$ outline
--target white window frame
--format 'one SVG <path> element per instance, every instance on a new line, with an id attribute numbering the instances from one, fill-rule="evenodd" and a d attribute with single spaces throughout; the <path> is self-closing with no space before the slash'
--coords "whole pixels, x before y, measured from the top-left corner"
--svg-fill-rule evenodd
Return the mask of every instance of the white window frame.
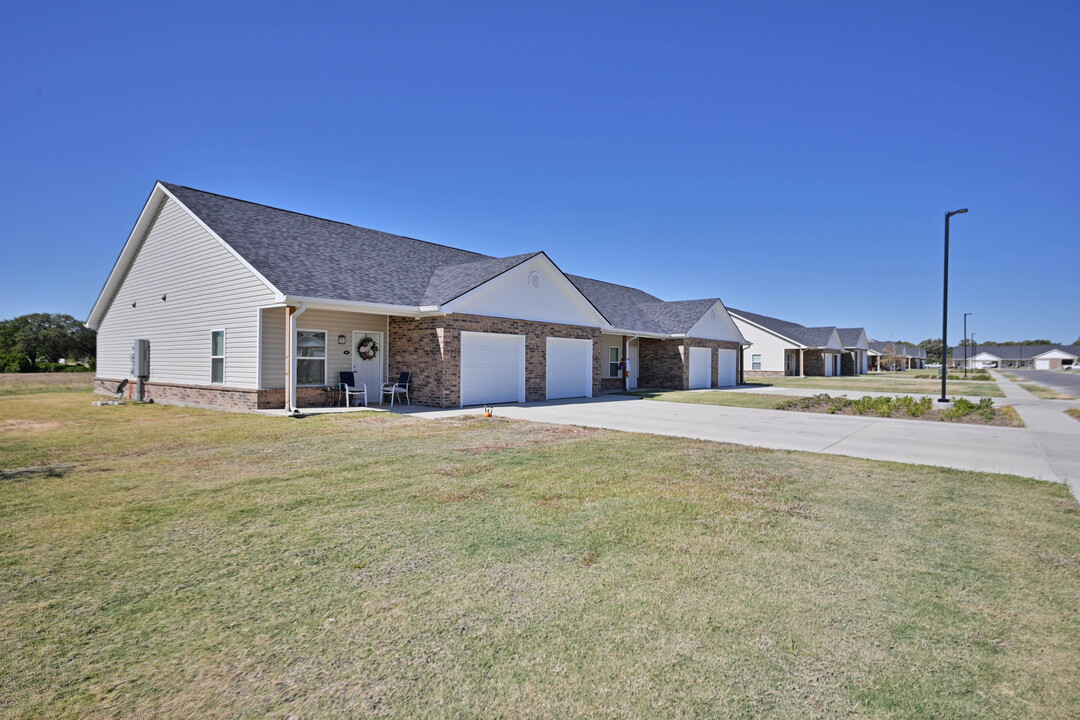
<path id="1" fill-rule="evenodd" d="M 321 358 L 303 358 L 304 361 L 323 360 L 323 379 L 321 383 L 313 383 L 305 384 L 297 383 L 297 387 L 317 387 L 327 385 L 328 357 L 328 346 L 330 334 L 327 330 L 311 328 L 297 328 L 297 335 L 303 332 L 310 333 L 323 333 L 324 337 L 324 356 Z M 297 346 L 297 355 L 296 359 L 297 367 L 297 378 L 299 378 L 299 364 L 301 361 L 299 354 L 299 346 Z"/>
<path id="2" fill-rule="evenodd" d="M 605 376 L 609 379 L 615 378 L 619 378 L 618 366 L 622 359 L 621 346 L 608 346 L 607 375 Z M 612 375 L 611 367 L 612 363 L 611 356 L 611 350 L 615 350 L 617 359 L 614 361 L 615 367 L 615 371 Z"/>
<path id="3" fill-rule="evenodd" d="M 210 350 L 210 383 L 224 385 L 226 374 L 226 353 L 227 333 L 225 328 L 211 329 Z M 222 355 L 214 355 L 214 335 L 220 332 L 222 337 L 221 344 Z M 221 381 L 214 381 L 214 363 L 217 359 L 221 361 Z"/>
<path id="4" fill-rule="evenodd" d="M 752 370 L 761 370 L 762 354 L 752 354 Z"/>

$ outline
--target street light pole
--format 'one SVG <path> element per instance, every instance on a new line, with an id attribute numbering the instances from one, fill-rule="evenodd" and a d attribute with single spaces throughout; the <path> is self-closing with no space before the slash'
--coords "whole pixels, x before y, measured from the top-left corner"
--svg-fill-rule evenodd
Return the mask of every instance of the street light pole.
<path id="1" fill-rule="evenodd" d="M 964 378 L 967 379 L 968 359 L 968 347 L 967 338 L 966 321 L 967 317 L 973 313 L 969 312 L 963 314 L 964 324 L 964 355 L 965 359 L 964 366 Z"/>
<path id="2" fill-rule="evenodd" d="M 949 232 L 950 220 L 953 215 L 969 212 L 966 208 L 955 211 L 949 211 L 945 213 L 944 256 L 943 311 L 942 345 L 943 349 L 943 361 L 947 342 L 948 284 L 949 248 Z M 946 391 L 947 372 L 943 372 L 941 376 L 941 397 L 937 400 L 943 403 L 948 402 Z"/>

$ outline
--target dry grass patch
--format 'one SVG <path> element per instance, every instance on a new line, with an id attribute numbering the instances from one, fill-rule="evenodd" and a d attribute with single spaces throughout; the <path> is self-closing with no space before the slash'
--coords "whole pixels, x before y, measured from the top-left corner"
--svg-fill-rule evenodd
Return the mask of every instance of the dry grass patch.
<path id="1" fill-rule="evenodd" d="M 907 377 L 903 374 L 897 375 L 881 374 L 873 375 L 830 377 L 802 377 L 754 378 L 751 384 L 781 387 L 795 387 L 831 390 L 879 392 L 902 394 L 916 393 L 917 394 L 940 394 L 940 378 L 936 379 L 927 377 Z M 1005 397 L 1003 393 L 994 381 L 956 381 L 948 380 L 948 394 L 977 397 Z"/>
<path id="2" fill-rule="evenodd" d="M 90 407 L 90 394 L 58 393 L 0 399 L 0 416 L 26 423 L 60 423 L 40 432 L 5 430 L 0 448 L 0 714 L 7 718 L 218 717 L 929 717 L 1071 717 L 1080 714 L 1075 668 L 1080 661 L 1080 514 L 1066 487 L 1013 477 L 667 438 L 475 418 L 434 422 L 384 414 L 321 415 L 298 420 L 158 406 Z"/>
<path id="3" fill-rule="evenodd" d="M 1065 400 L 1074 400 L 1074 397 L 1033 382 L 1027 380 L 1019 382 L 1020 386 L 1037 397 L 1042 399 Z"/>
<path id="4" fill-rule="evenodd" d="M 9 395 L 19 395 L 46 392 L 88 392 L 92 390 L 95 374 L 91 372 L 62 372 L 58 373 L 0 373 L 0 396 Z"/>
<path id="5" fill-rule="evenodd" d="M 1066 414 L 1067 414 L 1080 421 L 1080 408 L 1070 408 L 1065 410 Z"/>

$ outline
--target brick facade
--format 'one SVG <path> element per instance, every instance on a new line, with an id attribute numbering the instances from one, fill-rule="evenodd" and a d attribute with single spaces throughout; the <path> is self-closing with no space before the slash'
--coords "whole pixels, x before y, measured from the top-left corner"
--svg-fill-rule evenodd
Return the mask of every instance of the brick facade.
<path id="1" fill-rule="evenodd" d="M 745 377 L 750 378 L 758 378 L 781 377 L 786 375 L 786 371 L 764 370 L 745 370 Z"/>
<path id="2" fill-rule="evenodd" d="M 825 357 L 826 353 L 816 350 L 806 350 L 804 353 L 804 362 L 803 375 L 808 376 L 825 376 Z"/>
<path id="3" fill-rule="evenodd" d="M 737 363 L 742 347 L 736 342 L 689 338 L 674 340 L 663 340 L 647 338 L 640 338 L 640 350 L 639 387 L 686 390 L 690 384 L 688 356 L 690 347 L 702 347 L 711 349 L 711 386 L 716 387 L 718 383 L 718 350 L 723 349 L 735 350 Z M 735 376 L 738 380 L 738 365 Z"/>
<path id="4" fill-rule="evenodd" d="M 453 314 L 445 316 L 418 318 L 391 317 L 389 325 L 388 356 L 390 378 L 396 378 L 402 370 L 412 372 L 410 394 L 414 403 L 438 407 L 458 407 L 461 400 L 460 377 L 461 331 L 525 335 L 525 364 L 526 402 L 546 399 L 546 339 L 550 337 L 593 340 L 593 394 L 599 394 L 601 387 L 600 329 L 587 327 L 483 316 Z"/>
<path id="5" fill-rule="evenodd" d="M 146 382 L 144 386 L 144 398 L 161 404 L 241 411 L 250 411 L 258 409 L 282 409 L 285 404 L 285 389 L 255 389 L 218 386 L 199 386 L 168 383 Z M 337 405 L 337 393 L 328 393 L 323 387 L 297 387 L 297 402 L 300 407 L 321 407 Z M 94 388 L 95 393 L 111 396 L 120 379 L 95 379 Z M 135 382 L 131 382 L 125 390 L 124 398 L 135 399 L 137 391 Z"/>
<path id="6" fill-rule="evenodd" d="M 841 375 L 857 375 L 857 369 L 855 363 L 855 352 L 846 351 L 841 354 Z"/>

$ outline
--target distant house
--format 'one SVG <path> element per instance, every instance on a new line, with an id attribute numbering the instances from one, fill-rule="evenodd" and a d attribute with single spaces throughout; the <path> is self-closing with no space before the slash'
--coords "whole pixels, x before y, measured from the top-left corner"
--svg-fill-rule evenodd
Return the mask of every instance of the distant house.
<path id="1" fill-rule="evenodd" d="M 914 358 L 911 345 L 897 341 L 882 341 L 870 340 L 868 353 L 870 368 L 876 371 L 884 370 L 889 371 L 905 370 L 914 366 Z"/>
<path id="2" fill-rule="evenodd" d="M 1072 346 L 1060 346 L 1039 354 L 1033 358 L 1034 369 L 1060 369 L 1067 366 L 1074 367 L 1080 364 L 1080 346 L 1074 345 Z"/>
<path id="3" fill-rule="evenodd" d="M 806 327 L 800 324 L 729 307 L 729 313 L 741 333 L 751 345 L 742 351 L 745 377 L 794 376 L 839 376 L 842 372 L 841 357 L 845 352 L 845 346 L 836 327 Z"/>
<path id="4" fill-rule="evenodd" d="M 149 340 L 148 396 L 156 401 L 242 409 L 311 407 L 332 401 L 339 371 L 352 371 L 367 387 L 370 400 L 378 400 L 380 385 L 404 371 L 412 373 L 411 399 L 421 404 L 442 407 L 576 397 L 637 384 L 678 389 L 735 385 L 738 375 L 739 350 L 746 342 L 719 298 L 666 302 L 641 290 L 563 273 L 543 251 L 497 258 L 165 183 L 156 183 L 86 323 L 98 331 L 97 386 L 103 391 L 132 376 L 133 341 Z M 360 358 L 357 346 L 374 340 L 375 358 Z M 621 365 L 630 357 L 630 375 L 625 377 Z"/>
<path id="5" fill-rule="evenodd" d="M 997 345 L 973 346 L 968 348 L 966 354 L 963 346 L 952 347 L 953 363 L 963 366 L 966 357 L 970 368 L 988 367 L 990 363 L 995 363 L 997 368 L 1018 368 L 1033 367 L 1037 369 L 1053 369 L 1072 364 L 1069 359 L 1080 353 L 1080 345 Z"/>

